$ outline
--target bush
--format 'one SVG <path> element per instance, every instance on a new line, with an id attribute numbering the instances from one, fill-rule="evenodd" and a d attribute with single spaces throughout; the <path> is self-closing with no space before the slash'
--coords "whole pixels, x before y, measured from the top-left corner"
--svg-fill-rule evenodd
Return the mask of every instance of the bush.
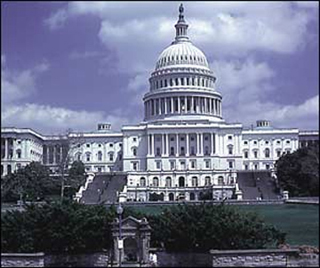
<path id="1" fill-rule="evenodd" d="M 165 210 L 158 216 L 149 216 L 150 224 L 153 229 L 152 238 L 152 246 L 163 246 L 169 251 L 186 251 L 205 252 L 211 249 L 218 249 L 222 250 L 233 249 L 261 249 L 279 243 L 283 243 L 286 235 L 270 225 L 266 225 L 256 214 L 237 211 L 234 207 L 222 205 L 216 206 L 204 203 L 200 205 L 178 205 Z"/>

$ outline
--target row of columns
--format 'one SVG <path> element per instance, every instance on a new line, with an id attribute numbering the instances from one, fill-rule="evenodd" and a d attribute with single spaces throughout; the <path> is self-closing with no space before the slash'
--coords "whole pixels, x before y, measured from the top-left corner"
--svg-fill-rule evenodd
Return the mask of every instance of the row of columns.
<path id="1" fill-rule="evenodd" d="M 11 138 L 2 138 L 1 141 L 1 158 L 8 159 L 9 157 L 9 153 L 11 149 L 11 157 L 9 158 L 13 158 L 14 156 L 13 149 L 13 139 Z M 12 143 L 12 144 L 9 144 L 9 139 Z"/>
<path id="2" fill-rule="evenodd" d="M 214 86 L 214 82 L 213 78 L 190 77 L 189 77 L 183 77 L 179 78 L 161 79 L 155 80 L 157 79 L 153 79 L 151 82 L 151 90 L 153 90 L 163 88 L 181 86 L 189 86 L 202 87 L 206 87 L 213 88 Z"/>
<path id="3" fill-rule="evenodd" d="M 62 152 L 63 154 L 62 147 L 63 146 L 57 146 L 60 148 L 58 149 L 56 145 L 44 145 L 43 152 L 43 163 L 48 164 L 57 164 L 57 159 L 60 160 L 61 162 Z M 50 160 L 50 153 L 52 153 L 52 161 L 48 161 Z M 60 158 L 58 159 L 57 155 L 58 153 Z"/>
<path id="4" fill-rule="evenodd" d="M 185 133 L 187 134 L 182 134 L 185 138 L 185 156 L 190 156 L 190 136 L 195 134 L 196 138 L 196 148 L 195 155 L 203 156 L 205 152 L 204 149 L 205 149 L 204 138 L 204 134 L 209 134 L 210 139 L 207 144 L 210 145 L 209 150 L 209 154 L 212 156 L 216 151 L 216 139 L 219 137 L 213 133 Z M 169 156 L 170 152 L 169 140 L 169 136 L 175 136 L 176 147 L 175 156 L 179 156 L 179 146 L 180 134 L 176 133 L 177 134 L 148 134 L 148 156 L 155 156 L 156 152 L 155 151 L 155 135 L 161 135 L 160 154 L 164 156 Z"/>
<path id="5" fill-rule="evenodd" d="M 147 118 L 164 114 L 184 114 L 182 113 L 210 114 L 214 115 L 221 116 L 221 101 L 220 99 L 205 97 L 184 96 L 182 97 L 169 97 L 152 99 L 145 102 L 145 117 Z"/>

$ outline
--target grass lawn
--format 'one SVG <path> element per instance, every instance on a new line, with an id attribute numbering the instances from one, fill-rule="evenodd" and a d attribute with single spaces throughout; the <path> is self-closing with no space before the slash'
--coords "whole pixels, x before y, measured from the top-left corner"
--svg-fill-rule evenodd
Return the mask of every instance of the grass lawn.
<path id="1" fill-rule="evenodd" d="M 319 206 L 315 205 L 295 204 L 286 204 L 284 205 L 249 205 L 235 206 L 240 209 L 240 210 L 254 212 L 258 213 L 266 222 L 274 225 L 283 231 L 287 233 L 287 243 L 291 245 L 310 245 L 319 247 Z M 161 212 L 164 208 L 170 206 L 153 205 L 146 205 L 142 206 L 133 206 L 133 208 L 139 211 L 150 214 L 156 214 Z"/>

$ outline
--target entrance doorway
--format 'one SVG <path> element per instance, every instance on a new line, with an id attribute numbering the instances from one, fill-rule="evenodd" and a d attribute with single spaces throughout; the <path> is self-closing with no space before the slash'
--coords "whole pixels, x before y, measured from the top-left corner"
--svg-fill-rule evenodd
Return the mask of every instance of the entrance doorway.
<path id="1" fill-rule="evenodd" d="M 138 260 L 138 248 L 136 239 L 129 237 L 124 240 L 124 261 L 131 262 L 137 262 Z"/>

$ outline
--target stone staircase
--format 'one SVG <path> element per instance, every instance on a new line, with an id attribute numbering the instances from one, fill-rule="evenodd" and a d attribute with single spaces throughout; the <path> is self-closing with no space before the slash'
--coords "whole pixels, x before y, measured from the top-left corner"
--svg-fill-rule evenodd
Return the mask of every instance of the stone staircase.
<path id="1" fill-rule="evenodd" d="M 279 195 L 276 188 L 275 183 L 270 174 L 270 172 L 266 171 L 238 171 L 237 176 L 237 180 L 239 187 L 243 194 L 243 199 L 255 199 L 253 200 L 260 199 L 278 199 Z"/>
<path id="2" fill-rule="evenodd" d="M 126 178 L 128 177 L 124 174 L 112 173 L 97 173 L 94 177 L 91 183 L 90 183 L 85 191 L 84 190 L 80 199 L 80 203 L 89 204 L 95 204 L 112 203 L 117 202 L 117 193 L 122 191 L 127 182 Z"/>

